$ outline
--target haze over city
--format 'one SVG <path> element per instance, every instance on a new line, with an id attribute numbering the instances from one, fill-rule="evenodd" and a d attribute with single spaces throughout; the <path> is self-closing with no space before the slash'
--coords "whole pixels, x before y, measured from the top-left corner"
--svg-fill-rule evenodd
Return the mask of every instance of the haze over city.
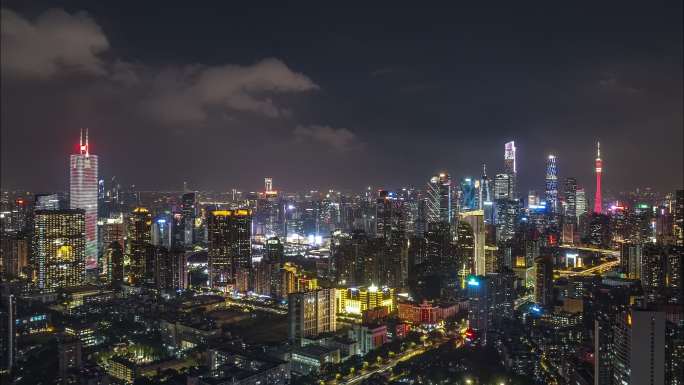
<path id="1" fill-rule="evenodd" d="M 558 155 L 560 174 L 576 176 L 583 185 L 590 182 L 595 141 L 604 142 L 606 188 L 617 191 L 636 186 L 670 190 L 682 184 L 682 65 L 681 2 L 667 2 L 645 6 L 631 2 L 591 4 L 591 11 L 576 5 L 539 4 L 535 5 L 502 4 L 495 8 L 453 5 L 446 9 L 377 5 L 360 8 L 272 5 L 264 8 L 224 3 L 190 10 L 181 5 L 149 1 L 124 6 L 112 3 L 3 1 L 2 17 L 2 186 L 43 190 L 64 189 L 65 154 L 73 151 L 79 128 L 90 128 L 93 151 L 103 156 L 102 172 L 144 189 L 180 189 L 184 180 L 197 189 L 259 188 L 261 175 L 273 176 L 283 189 L 357 189 L 366 186 L 423 185 L 425 176 L 443 169 L 458 175 L 478 175 L 484 162 L 497 173 L 503 143 L 513 139 L 518 144 L 521 186 L 539 189 L 546 154 Z"/>

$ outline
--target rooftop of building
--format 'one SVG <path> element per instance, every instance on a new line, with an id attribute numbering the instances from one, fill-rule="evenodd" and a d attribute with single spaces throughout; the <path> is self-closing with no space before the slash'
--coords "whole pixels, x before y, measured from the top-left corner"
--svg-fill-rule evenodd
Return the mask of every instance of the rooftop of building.
<path id="1" fill-rule="evenodd" d="M 297 353 L 296 354 L 305 356 L 318 358 L 325 355 L 329 354 L 337 350 L 337 348 L 331 348 L 318 345 L 311 344 L 302 347 L 298 347 L 293 350 L 293 354 Z"/>

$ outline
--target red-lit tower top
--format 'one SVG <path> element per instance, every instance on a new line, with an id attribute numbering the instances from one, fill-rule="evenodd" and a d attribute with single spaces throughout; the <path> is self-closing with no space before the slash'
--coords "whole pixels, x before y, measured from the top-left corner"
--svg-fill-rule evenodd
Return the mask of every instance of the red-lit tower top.
<path id="1" fill-rule="evenodd" d="M 597 142 L 597 156 L 595 160 L 596 184 L 596 188 L 594 204 L 594 212 L 600 214 L 602 211 L 602 201 L 601 186 L 602 164 L 602 160 L 600 154 L 600 142 Z"/>
<path id="2" fill-rule="evenodd" d="M 80 154 L 83 155 L 89 156 L 89 149 L 88 134 L 88 130 L 86 127 L 85 134 L 85 141 L 84 143 L 83 136 L 83 129 L 81 129 L 79 147 Z"/>

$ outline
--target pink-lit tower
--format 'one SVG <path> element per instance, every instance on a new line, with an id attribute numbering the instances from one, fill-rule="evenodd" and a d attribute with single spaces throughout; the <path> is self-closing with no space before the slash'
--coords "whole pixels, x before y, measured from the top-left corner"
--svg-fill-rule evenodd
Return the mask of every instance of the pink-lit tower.
<path id="1" fill-rule="evenodd" d="M 98 169 L 98 156 L 89 153 L 88 131 L 86 129 L 84 141 L 82 129 L 79 145 L 79 153 L 70 155 L 70 207 L 73 209 L 83 209 L 85 212 L 85 237 L 86 245 L 85 249 L 86 265 L 86 269 L 92 269 L 97 267 L 97 260 L 98 254 L 97 239 Z"/>
<path id="2" fill-rule="evenodd" d="M 597 142 L 597 156 L 595 160 L 596 184 L 596 188 L 594 204 L 594 212 L 600 214 L 602 211 L 602 201 L 601 186 L 602 164 L 602 160 L 600 154 L 600 142 Z"/>

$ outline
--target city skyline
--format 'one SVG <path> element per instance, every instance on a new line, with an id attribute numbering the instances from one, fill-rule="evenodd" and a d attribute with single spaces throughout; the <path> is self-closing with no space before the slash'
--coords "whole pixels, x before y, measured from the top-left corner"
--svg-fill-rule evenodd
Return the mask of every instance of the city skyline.
<path id="1" fill-rule="evenodd" d="M 342 25 L 351 15 L 347 9 L 331 15 L 319 9 L 262 9 L 218 7 L 212 14 L 198 10 L 165 9 L 155 30 L 148 29 L 144 17 L 156 9 L 153 1 L 140 6 L 140 16 L 121 15 L 111 6 L 86 2 L 44 4 L 7 1 L 3 4 L 2 63 L 2 187 L 43 191 L 64 190 L 64 153 L 72 151 L 74 131 L 89 127 L 94 152 L 102 156 L 100 173 L 146 190 L 179 188 L 185 182 L 198 189 L 260 188 L 262 175 L 272 176 L 282 188 L 292 191 L 317 188 L 360 189 L 366 186 L 424 185 L 428 176 L 445 169 L 455 177 L 478 176 L 484 162 L 491 176 L 503 171 L 501 144 L 514 139 L 518 148 L 517 169 L 521 196 L 529 187 L 543 192 L 546 155 L 557 155 L 559 178 L 573 177 L 593 196 L 595 142 L 601 141 L 606 165 L 602 178 L 605 194 L 641 186 L 669 192 L 682 185 L 681 33 L 681 3 L 644 9 L 623 3 L 619 8 L 598 5 L 589 16 L 577 8 L 567 8 L 562 15 L 549 11 L 547 19 L 534 18 L 524 9 L 457 8 L 441 15 L 433 11 L 392 8 L 386 16 L 394 16 L 382 31 L 371 22 L 382 10 L 370 8 L 357 15 L 358 29 L 344 30 L 345 36 L 326 31 L 319 39 L 311 36 L 324 25 Z M 41 48 L 60 30 L 70 31 L 76 47 L 69 55 Z M 553 45 L 529 33 L 549 29 L 555 32 Z M 294 31 L 274 21 L 282 15 L 301 27 Z M 582 32 L 571 26 L 579 13 L 585 17 Z M 28 102 L 41 114 L 20 112 Z M 262 25 L 263 29 L 244 31 L 248 25 Z M 519 41 L 519 51 L 511 50 L 510 41 Z M 415 21 L 407 31 L 405 22 L 415 15 Z M 43 161 L 36 165 L 31 164 L 37 153 Z M 26 27 L 32 34 L 17 34 Z M 432 32 L 420 27 L 432 24 Z M 186 24 L 197 28 L 174 28 Z M 214 23 L 219 16 L 227 22 Z"/>
<path id="2" fill-rule="evenodd" d="M 82 0 L 2 0 L 0 22 L 0 383 L 18 385 L 110 384 L 115 385 L 684 385 L 684 55 L 684 4 L 577 3 L 533 5 L 518 3 L 423 6 L 202 2 L 97 2 Z"/>
<path id="3" fill-rule="evenodd" d="M 69 185 L 65 191 L 51 189 L 50 194 L 68 192 L 69 197 L 76 191 L 84 190 L 81 186 L 76 187 L 79 182 L 75 182 L 75 178 L 80 180 L 79 173 L 74 171 L 76 159 L 90 159 L 88 165 L 94 161 L 94 175 L 88 174 L 90 179 L 90 188 L 85 190 L 91 190 L 89 197 L 72 199 L 73 208 L 84 208 L 87 212 L 95 210 L 97 205 L 93 201 L 98 193 L 98 189 L 103 189 L 105 185 L 110 185 L 112 180 L 118 176 L 104 176 L 98 174 L 98 155 L 90 154 L 90 146 L 88 136 L 88 131 L 86 127 L 85 143 L 83 139 L 83 129 L 80 130 L 80 138 L 76 147 L 78 154 L 70 154 L 70 166 Z M 527 192 L 537 194 L 536 198 L 542 198 L 542 202 L 547 200 L 549 192 L 549 162 L 552 162 L 556 197 L 558 193 L 558 177 L 556 169 L 556 155 L 547 155 L 544 173 L 544 181 L 523 189 L 526 192 L 520 192 L 518 183 L 517 161 L 515 141 L 506 142 L 502 158 L 503 165 L 501 172 L 509 178 L 508 193 L 512 198 L 522 200 L 526 205 Z M 403 188 L 415 188 L 422 189 L 426 184 L 430 186 L 430 181 L 422 183 L 398 185 L 396 184 L 387 186 L 379 185 L 368 185 L 355 189 L 344 188 L 338 189 L 332 186 L 322 188 L 314 187 L 309 190 L 295 189 L 289 191 L 281 188 L 270 190 L 273 186 L 273 177 L 269 176 L 264 178 L 264 182 L 261 187 L 257 187 L 253 189 L 237 189 L 243 193 L 252 192 L 274 192 L 278 190 L 291 193 L 298 193 L 308 191 L 324 191 L 328 190 L 349 193 L 362 193 L 370 188 L 379 192 L 383 190 L 395 190 Z M 597 157 L 594 161 L 595 167 L 593 171 L 594 184 L 578 185 L 579 187 L 593 191 L 595 196 L 593 201 L 594 211 L 599 213 L 603 210 L 598 208 L 607 203 L 606 199 L 615 199 L 623 193 L 632 191 L 616 191 L 608 189 L 608 197 L 602 197 L 601 191 L 606 189 L 602 188 L 601 179 L 602 171 L 598 164 L 603 162 L 600 158 L 600 142 L 597 142 L 598 149 Z M 462 186 L 458 188 L 458 183 L 474 180 L 492 182 L 486 174 L 486 164 L 483 164 L 483 173 L 480 177 L 468 175 L 450 175 L 446 168 L 440 169 L 433 178 L 445 175 L 449 178 L 456 178 L 449 183 L 453 183 L 452 189 L 454 193 L 460 190 Z M 175 186 L 175 188 L 145 189 L 137 189 L 137 191 L 177 191 L 182 192 L 193 191 L 197 192 L 214 190 L 205 189 L 200 186 L 188 186 L 187 181 L 183 181 L 181 186 Z M 123 189 L 136 187 L 136 183 L 124 184 L 119 186 Z M 673 191 L 658 191 L 647 186 L 646 188 L 657 193 L 670 193 Z M 575 176 L 563 175 L 563 179 L 571 178 L 576 181 Z M 237 186 L 232 186 L 223 191 L 235 190 Z M 88 256 L 92 254 L 93 246 L 89 246 Z M 45 195 L 46 191 L 38 189 L 38 193 Z M 3 191 L 10 190 L 3 186 Z M 117 183 L 121 183 L 121 179 L 117 179 Z M 545 187 L 539 189 L 540 184 Z M 494 190 L 487 190 L 494 194 Z M 92 223 L 86 227 L 93 227 Z M 634 188 L 641 189 L 640 185 Z M 600 204 L 595 200 L 599 198 Z M 80 201 L 86 199 L 86 203 Z"/>

